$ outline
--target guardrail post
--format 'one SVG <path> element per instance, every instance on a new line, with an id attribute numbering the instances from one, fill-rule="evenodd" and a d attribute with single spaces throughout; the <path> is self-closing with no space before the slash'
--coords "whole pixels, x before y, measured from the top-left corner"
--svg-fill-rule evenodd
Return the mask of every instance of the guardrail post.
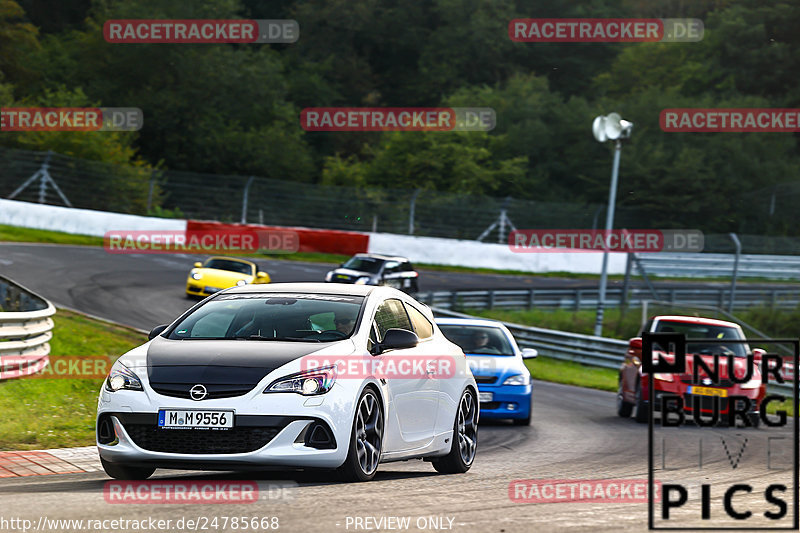
<path id="1" fill-rule="evenodd" d="M 730 292 L 730 297 L 728 309 L 729 313 L 733 311 L 735 300 L 736 285 L 738 273 L 739 260 L 741 253 L 741 243 L 738 237 L 735 233 L 729 233 L 730 238 L 732 239 L 736 248 L 732 276 Z"/>
<path id="2" fill-rule="evenodd" d="M 771 291 L 771 308 L 775 309 L 777 302 L 777 296 L 776 291 L 777 290 L 773 289 Z"/>
<path id="3" fill-rule="evenodd" d="M 628 252 L 626 260 L 626 268 L 624 277 L 621 297 L 620 302 L 620 307 L 624 309 L 627 304 L 627 299 L 629 287 L 631 271 L 632 269 L 632 253 Z"/>
<path id="4" fill-rule="evenodd" d="M 530 289 L 529 291 L 527 307 L 528 311 L 534 307 L 535 297 L 535 291 L 534 289 Z"/>
<path id="5" fill-rule="evenodd" d="M 452 310 L 456 310 L 457 306 L 457 295 L 456 291 L 451 293 L 450 305 L 450 309 Z"/>
<path id="6" fill-rule="evenodd" d="M 488 298 L 488 308 L 489 310 L 493 309 L 495 301 L 495 291 L 489 291 Z"/>
<path id="7" fill-rule="evenodd" d="M 244 224 L 246 223 L 250 187 L 255 177 L 250 176 L 247 181 L 243 193 L 243 198 L 241 219 L 241 223 Z"/>
<path id="8" fill-rule="evenodd" d="M 582 290 L 576 290 L 575 297 L 575 308 L 574 306 L 575 311 L 579 311 L 581 307 L 582 294 Z"/>

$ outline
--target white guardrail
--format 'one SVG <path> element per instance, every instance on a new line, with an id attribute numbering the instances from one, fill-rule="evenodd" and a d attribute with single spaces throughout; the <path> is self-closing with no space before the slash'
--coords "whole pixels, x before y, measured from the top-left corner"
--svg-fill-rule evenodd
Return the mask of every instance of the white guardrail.
<path id="1" fill-rule="evenodd" d="M 52 337 L 53 322 L 52 317 L 56 311 L 52 303 L 12 281 L 0 275 L 0 380 L 16 377 L 23 377 L 38 372 L 49 364 L 50 341 Z"/>
<path id="2" fill-rule="evenodd" d="M 575 362 L 590 366 L 599 367 L 618 370 L 623 362 L 628 348 L 628 341 L 560 331 L 503 322 L 515 338 L 521 348 L 535 348 L 540 355 L 556 359 Z M 791 398 L 794 390 L 794 373 L 790 368 L 783 375 L 787 382 L 781 384 L 769 384 L 770 392 L 780 393 Z M 442 316 L 464 318 L 481 318 L 445 309 L 432 307 L 433 312 L 437 315 Z"/>

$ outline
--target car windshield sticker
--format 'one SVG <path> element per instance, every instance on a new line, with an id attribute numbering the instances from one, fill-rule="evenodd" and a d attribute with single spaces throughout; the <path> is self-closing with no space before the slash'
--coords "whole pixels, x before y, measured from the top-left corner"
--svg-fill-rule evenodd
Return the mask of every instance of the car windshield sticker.
<path id="1" fill-rule="evenodd" d="M 296 299 L 327 301 L 336 302 L 359 303 L 364 300 L 362 296 L 336 295 L 310 294 L 308 293 L 253 293 L 249 294 L 228 294 L 218 297 L 216 301 L 225 300 L 248 299 L 270 299 L 274 298 L 279 300 Z"/>

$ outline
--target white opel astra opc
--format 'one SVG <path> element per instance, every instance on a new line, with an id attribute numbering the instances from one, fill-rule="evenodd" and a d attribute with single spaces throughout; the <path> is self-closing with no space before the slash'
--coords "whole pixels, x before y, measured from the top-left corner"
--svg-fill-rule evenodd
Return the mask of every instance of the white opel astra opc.
<path id="1" fill-rule="evenodd" d="M 146 479 L 158 468 L 234 470 L 269 466 L 336 469 L 346 479 L 366 481 L 374 477 L 379 463 L 416 458 L 429 460 L 439 473 L 466 473 L 476 457 L 479 408 L 477 388 L 462 351 L 441 334 L 428 307 L 392 287 L 315 284 L 246 285 L 222 291 L 197 304 L 171 324 L 154 328 L 148 342 L 119 357 L 102 387 L 98 403 L 97 444 L 104 469 L 112 478 Z"/>

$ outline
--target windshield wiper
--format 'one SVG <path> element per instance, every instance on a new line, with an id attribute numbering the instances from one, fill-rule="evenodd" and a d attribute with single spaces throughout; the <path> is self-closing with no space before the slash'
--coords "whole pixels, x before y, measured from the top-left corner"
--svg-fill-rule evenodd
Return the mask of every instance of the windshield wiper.
<path id="1" fill-rule="evenodd" d="M 283 337 L 267 337 L 259 335 L 250 335 L 248 336 L 243 336 L 233 337 L 233 339 L 240 340 L 248 340 L 271 341 L 277 341 L 300 342 L 322 342 L 318 339 L 309 338 L 291 337 L 287 336 Z"/>

